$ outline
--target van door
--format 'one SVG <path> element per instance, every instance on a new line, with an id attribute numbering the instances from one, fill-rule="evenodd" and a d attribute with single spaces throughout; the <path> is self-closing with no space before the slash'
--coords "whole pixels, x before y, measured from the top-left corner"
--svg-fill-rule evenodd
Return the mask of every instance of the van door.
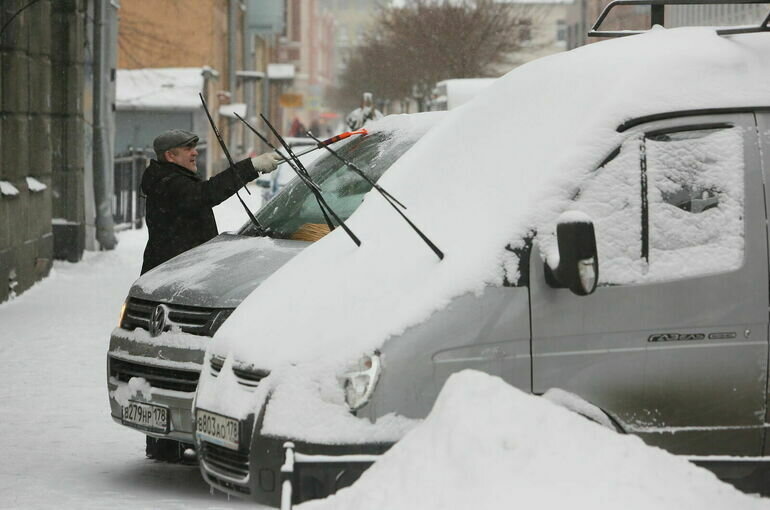
<path id="1" fill-rule="evenodd" d="M 550 287 L 545 281 L 542 254 L 552 256 L 554 224 L 540 226 L 531 264 L 533 390 L 538 394 L 556 386 L 574 393 L 607 411 L 626 431 L 639 434 L 645 441 L 683 455 L 759 455 L 762 449 L 767 371 L 768 291 L 767 239 L 762 176 L 754 116 L 748 113 L 675 118 L 634 127 L 617 152 L 578 187 L 569 208 L 587 213 L 595 223 L 599 261 L 599 286 L 592 296 L 576 296 L 566 289 Z"/>
<path id="2" fill-rule="evenodd" d="M 770 112 L 766 111 L 762 112 L 757 112 L 756 116 L 758 125 L 758 130 L 760 149 L 760 153 L 762 157 L 762 162 L 763 176 L 770 176 Z M 768 438 L 768 432 L 766 427 L 765 432 L 765 438 L 763 451 L 763 455 L 767 456 L 770 455 L 770 438 Z M 770 189 L 765 185 L 765 199 L 766 215 L 770 214 L 768 207 L 770 203 Z M 766 399 L 766 407 L 765 424 L 770 423 L 770 409 L 767 409 L 767 396 Z M 768 234 L 768 249 L 770 253 L 770 231 Z M 770 394 L 770 386 L 766 394 Z"/>

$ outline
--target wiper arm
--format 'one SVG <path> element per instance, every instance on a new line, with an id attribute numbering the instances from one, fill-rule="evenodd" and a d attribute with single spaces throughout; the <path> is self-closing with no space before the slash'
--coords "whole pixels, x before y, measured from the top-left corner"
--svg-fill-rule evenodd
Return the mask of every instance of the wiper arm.
<path id="1" fill-rule="evenodd" d="M 286 163 L 294 170 L 301 182 L 307 186 L 315 197 L 325 221 L 330 231 L 334 230 L 335 227 L 323 206 L 318 196 L 320 193 L 320 187 L 314 183 L 305 170 L 304 172 L 295 165 L 292 159 L 288 159 L 264 136 L 254 128 L 244 119 L 235 112 L 236 117 L 242 122 L 267 145 L 283 158 Z"/>
<path id="2" fill-rule="evenodd" d="M 306 131 L 307 135 L 314 140 L 318 142 L 318 147 L 326 148 L 332 155 L 365 180 L 374 188 L 378 191 L 387 199 L 394 202 L 403 209 L 407 209 L 404 205 L 365 174 L 358 166 L 341 156 L 335 151 L 328 146 L 325 142 L 318 139 L 309 131 Z"/>
<path id="3" fill-rule="evenodd" d="M 247 193 L 251 194 L 235 167 L 235 164 L 217 127 L 216 126 L 210 113 L 202 93 L 198 93 L 200 98 L 205 112 L 210 124 L 225 155 L 236 176 Z M 258 222 L 256 218 L 245 203 L 236 190 L 235 193 L 250 219 L 261 235 L 264 234 L 265 230 L 262 225 Z"/>
<path id="4" fill-rule="evenodd" d="M 322 193 L 318 190 L 316 185 L 316 188 L 310 188 L 323 210 L 324 206 L 332 216 L 358 247 L 362 243 L 355 234 L 349 229 L 345 223 L 333 210 L 324 199 Z M 301 169 L 307 179 L 312 182 L 307 171 L 302 163 L 297 157 L 283 138 L 263 114 L 259 114 L 262 119 L 287 152 L 299 169 Z"/>
<path id="5" fill-rule="evenodd" d="M 327 145 L 319 140 L 308 130 L 307 135 L 316 141 L 340 161 L 372 185 L 412 228 L 431 249 L 441 261 L 444 257 L 443 252 L 408 218 L 395 204 L 406 210 L 406 207 L 397 200 L 389 193 L 371 179 L 355 164 L 341 156 Z"/>

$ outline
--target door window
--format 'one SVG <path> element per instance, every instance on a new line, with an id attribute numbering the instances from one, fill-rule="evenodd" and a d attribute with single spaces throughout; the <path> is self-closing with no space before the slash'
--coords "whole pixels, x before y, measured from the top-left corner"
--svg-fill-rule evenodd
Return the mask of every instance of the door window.
<path id="1" fill-rule="evenodd" d="M 649 211 L 649 240 L 648 267 L 645 280 L 653 281 L 670 280 L 736 270 L 742 265 L 744 249 L 743 207 L 744 201 L 744 166 L 743 135 L 739 127 L 723 127 L 658 134 L 648 134 L 645 140 L 646 166 L 648 188 L 647 195 Z"/>

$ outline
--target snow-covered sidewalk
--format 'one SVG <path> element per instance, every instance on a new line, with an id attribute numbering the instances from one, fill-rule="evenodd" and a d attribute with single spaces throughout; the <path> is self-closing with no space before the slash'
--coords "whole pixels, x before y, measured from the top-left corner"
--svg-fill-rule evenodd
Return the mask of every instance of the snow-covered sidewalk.
<path id="1" fill-rule="evenodd" d="M 87 252 L 81 263 L 56 262 L 51 275 L 17 298 L 0 305 L 0 355 L 4 361 L 0 374 L 0 450 L 4 456 L 0 468 L 0 508 L 36 509 L 41 508 L 93 509 L 114 508 L 243 508 L 247 503 L 211 493 L 196 467 L 166 464 L 149 460 L 144 457 L 144 436 L 114 423 L 110 416 L 106 384 L 106 356 L 110 333 L 116 324 L 121 305 L 132 282 L 139 276 L 147 230 L 121 232 L 117 249 L 109 252 Z M 246 220 L 240 204 L 232 198 L 216 209 L 220 231 L 234 229 Z"/>

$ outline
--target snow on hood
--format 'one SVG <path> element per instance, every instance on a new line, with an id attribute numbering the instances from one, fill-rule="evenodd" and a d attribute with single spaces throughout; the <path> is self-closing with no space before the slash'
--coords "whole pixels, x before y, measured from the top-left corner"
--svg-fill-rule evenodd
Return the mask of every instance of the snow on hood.
<path id="1" fill-rule="evenodd" d="M 148 272 L 135 282 L 130 292 L 130 296 L 157 301 L 194 306 L 234 308 L 261 282 L 308 245 L 308 242 L 247 237 L 228 234 L 221 234 L 209 242 L 183 253 Z"/>
<path id="2" fill-rule="evenodd" d="M 541 398 L 524 394 L 495 377 L 473 371 L 464 371 L 449 377 L 430 415 L 366 471 L 356 483 L 323 500 L 312 501 L 298 506 L 304 510 L 358 510 L 396 508 L 403 510 L 533 508 L 541 510 L 620 508 L 627 510 L 674 510 L 697 508 L 702 510 L 745 509 L 770 509 L 768 501 L 746 495 L 719 480 L 710 472 L 657 448 L 647 446 L 637 437 L 618 434 Z"/>
<path id="3" fill-rule="evenodd" d="M 424 320 L 458 296 L 502 283 L 505 246 L 519 241 L 533 227 L 562 212 L 574 186 L 620 144 L 623 137 L 615 128 L 630 118 L 656 113 L 714 107 L 760 106 L 770 104 L 770 40 L 765 33 L 722 38 L 709 28 L 655 29 L 646 34 L 597 43 L 535 61 L 511 71 L 462 108 L 453 111 L 389 169 L 379 183 L 408 206 L 407 214 L 447 255 L 441 262 L 379 195 L 371 193 L 347 223 L 363 242 L 359 248 L 339 228 L 292 259 L 247 297 L 216 335 L 212 347 L 218 355 L 231 355 L 270 370 L 289 363 L 352 360 L 381 346 L 387 339 Z"/>

